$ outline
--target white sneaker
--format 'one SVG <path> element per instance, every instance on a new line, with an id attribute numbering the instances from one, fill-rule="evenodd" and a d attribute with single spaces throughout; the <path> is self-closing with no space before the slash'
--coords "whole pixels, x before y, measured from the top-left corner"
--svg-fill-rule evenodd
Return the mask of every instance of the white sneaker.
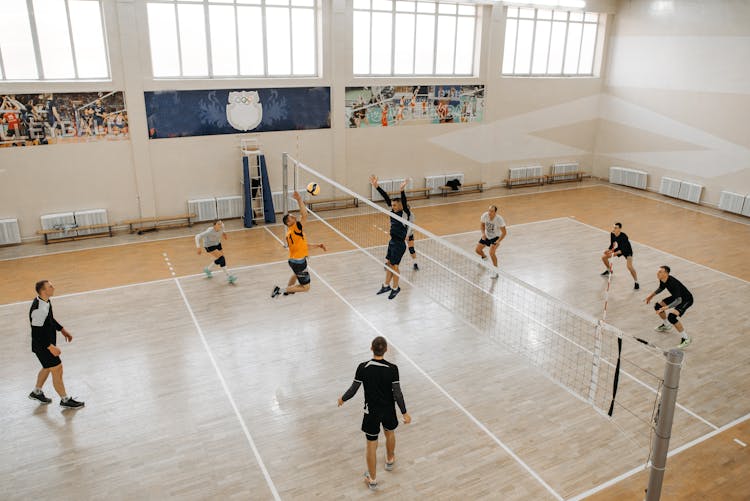
<path id="1" fill-rule="evenodd" d="M 491 277 L 491 279 L 497 279 L 499 278 L 499 274 L 498 273 L 494 273 Z"/>
<path id="2" fill-rule="evenodd" d="M 663 323 L 658 326 L 654 329 L 658 332 L 665 332 L 671 329 L 673 327 L 669 324 Z"/>
<path id="3" fill-rule="evenodd" d="M 689 336 L 685 338 L 682 338 L 682 341 L 678 346 L 679 349 L 684 349 L 689 346 L 692 342 L 692 340 Z"/>

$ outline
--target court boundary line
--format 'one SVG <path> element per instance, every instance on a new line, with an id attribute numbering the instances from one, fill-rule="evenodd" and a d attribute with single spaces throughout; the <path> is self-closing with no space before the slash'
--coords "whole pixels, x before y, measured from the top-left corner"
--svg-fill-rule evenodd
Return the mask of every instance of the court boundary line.
<path id="1" fill-rule="evenodd" d="M 675 456 L 693 447 L 750 419 L 750 413 L 736 419 L 717 429 L 712 431 L 668 452 L 667 458 Z M 648 465 L 641 465 L 626 472 L 584 492 L 577 494 L 566 501 L 579 501 L 616 484 L 648 468 Z"/>
<path id="2" fill-rule="evenodd" d="M 197 331 L 211 363 L 218 377 L 222 387 L 239 422 L 269 488 L 275 500 L 280 501 L 281 498 L 269 473 L 263 461 L 252 437 L 241 415 L 224 377 L 218 366 L 199 323 L 180 283 L 177 277 L 168 280 L 173 280 L 177 287 Z"/>
<path id="3" fill-rule="evenodd" d="M 630 241 L 637 243 L 637 244 L 676 258 L 697 266 L 722 275 L 726 277 L 740 281 L 746 284 L 750 284 L 750 281 L 731 275 L 727 273 L 696 262 L 691 260 L 671 253 L 650 245 L 639 242 L 639 241 L 630 239 Z M 603 233 L 612 233 L 607 230 L 605 230 L 579 220 L 574 216 L 567 216 L 568 219 L 574 222 L 591 228 Z"/>
<path id="4" fill-rule="evenodd" d="M 557 499 L 561 501 L 565 499 L 553 489 L 529 466 L 495 435 L 480 421 L 464 407 L 418 365 L 414 361 L 407 353 L 389 340 L 389 344 L 396 350 L 424 377 L 475 424 L 475 425 L 487 435 L 509 455 L 550 493 Z M 347 306 L 378 335 L 385 337 L 385 335 L 367 318 L 318 273 L 310 266 L 310 272 L 316 276 L 318 280 L 334 293 L 335 296 Z M 283 242 L 275 235 L 271 233 L 282 246 Z M 358 252 L 358 248 L 354 250 Z"/>

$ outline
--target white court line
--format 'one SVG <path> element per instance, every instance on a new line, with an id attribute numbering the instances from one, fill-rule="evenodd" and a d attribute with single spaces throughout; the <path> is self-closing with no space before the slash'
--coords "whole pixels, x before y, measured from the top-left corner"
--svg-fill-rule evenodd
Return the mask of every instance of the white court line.
<path id="1" fill-rule="evenodd" d="M 551 493 L 558 500 L 564 499 L 555 491 L 532 469 L 506 445 L 501 441 L 482 423 L 475 417 L 444 389 L 433 379 L 402 350 L 394 344 L 389 342 L 393 348 L 400 352 L 409 363 L 413 366 L 461 411 L 506 452 Z M 310 272 L 327 287 L 374 331 L 379 335 L 385 337 L 383 333 L 346 299 L 331 285 L 325 280 L 311 267 L 309 267 Z M 284 244 L 277 236 L 271 233 L 276 240 L 282 245 Z"/>
<path id="2" fill-rule="evenodd" d="M 632 192 L 627 189 L 622 188 L 618 186 L 604 185 L 612 189 L 651 200 L 655 202 L 674 206 L 683 209 L 702 214 L 707 216 L 716 218 L 743 225 L 750 226 L 750 223 L 740 220 L 736 220 L 722 214 L 713 214 L 704 210 L 700 210 L 692 207 L 680 205 L 681 204 L 665 199 L 653 198 L 644 194 L 636 192 Z M 647 192 L 656 195 L 666 196 L 654 191 L 647 190 Z M 702 204 L 698 206 L 705 207 Z"/>
<path id="3" fill-rule="evenodd" d="M 665 251 L 649 245 L 641 243 L 635 240 L 630 239 L 630 241 L 647 248 L 663 253 L 694 265 L 711 271 L 722 275 L 726 277 L 750 284 L 750 281 L 748 281 L 702 264 L 693 261 Z M 569 216 L 568 219 L 577 223 L 605 233 L 611 233 L 607 230 L 604 230 L 595 226 L 580 221 L 573 216 Z"/>
<path id="4" fill-rule="evenodd" d="M 743 442 L 736 438 L 735 438 L 732 440 L 738 444 L 743 447 L 747 447 L 747 444 Z"/>
<path id="5" fill-rule="evenodd" d="M 749 419 L 750 419 L 750 414 L 747 414 L 721 427 L 679 447 L 669 452 L 667 457 L 672 457 L 721 433 Z M 577 495 L 567 501 L 579 501 L 618 483 L 623 480 L 647 468 L 649 465 L 641 465 L 610 480 L 602 484 Z"/>
<path id="6" fill-rule="evenodd" d="M 174 277 L 174 281 L 178 288 L 184 302 L 211 362 L 220 381 L 226 395 L 232 407 L 250 446 L 261 469 L 270 490 L 273 495 L 274 499 L 280 501 L 281 498 L 268 472 L 251 435 L 237 407 L 233 397 L 209 347 L 201 328 L 178 279 Z"/>

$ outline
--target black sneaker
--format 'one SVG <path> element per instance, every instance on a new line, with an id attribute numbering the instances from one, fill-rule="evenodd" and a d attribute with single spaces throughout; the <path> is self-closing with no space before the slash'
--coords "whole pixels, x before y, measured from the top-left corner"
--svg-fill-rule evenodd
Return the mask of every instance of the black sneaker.
<path id="1" fill-rule="evenodd" d="M 376 294 L 379 295 L 387 292 L 392 290 L 390 286 L 385 285 L 384 284 Z"/>
<path id="2" fill-rule="evenodd" d="M 640 287 L 638 282 L 635 282 L 634 286 L 634 290 L 638 290 Z"/>
<path id="3" fill-rule="evenodd" d="M 419 271 L 419 268 L 417 263 L 415 263 L 413 264 L 413 268 L 415 271 Z"/>
<path id="4" fill-rule="evenodd" d="M 400 287 L 396 289 L 392 289 L 388 297 L 389 300 L 391 300 L 395 298 L 401 290 Z"/>
<path id="5" fill-rule="evenodd" d="M 278 296 L 281 292 L 280 288 L 281 287 L 275 286 L 272 292 L 271 297 L 273 298 Z"/>
<path id="6" fill-rule="evenodd" d="M 36 393 L 32 391 L 29 395 L 28 398 L 34 400 L 36 400 L 43 404 L 47 404 L 51 403 L 52 400 L 44 395 L 43 391 Z"/>
<path id="7" fill-rule="evenodd" d="M 609 270 L 605 270 L 605 271 L 601 273 L 601 276 L 607 276 L 611 273 L 610 272 Z"/>
<path id="8" fill-rule="evenodd" d="M 286 296 L 287 296 L 295 294 L 295 292 L 284 292 L 283 295 Z"/>
<path id="9" fill-rule="evenodd" d="M 86 403 L 77 401 L 72 398 L 68 398 L 70 399 L 60 401 L 60 406 L 67 408 L 78 409 L 76 408 L 81 408 L 85 406 L 85 404 Z"/>

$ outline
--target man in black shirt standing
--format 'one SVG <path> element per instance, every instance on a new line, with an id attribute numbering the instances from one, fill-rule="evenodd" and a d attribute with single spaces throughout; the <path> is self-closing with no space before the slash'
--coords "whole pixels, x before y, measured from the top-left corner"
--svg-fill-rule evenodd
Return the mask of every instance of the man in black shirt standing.
<path id="1" fill-rule="evenodd" d="M 407 247 L 405 241 L 409 227 L 391 216 L 390 220 L 390 239 L 388 246 L 386 257 L 386 263 L 385 281 L 381 288 L 376 294 L 382 294 L 390 291 L 388 298 L 393 300 L 400 291 L 399 282 L 399 265 Z M 377 189 L 387 205 L 391 207 L 391 212 L 396 215 L 408 220 L 411 214 L 411 212 L 407 205 L 407 199 L 404 191 L 407 181 L 402 182 L 400 189 L 400 199 L 391 200 L 388 194 L 379 186 L 377 177 L 371 174 L 370 181 L 372 186 Z M 391 288 L 391 280 L 394 284 Z"/>
<path id="2" fill-rule="evenodd" d="M 657 277 L 659 280 L 659 286 L 657 290 L 648 295 L 645 301 L 647 305 L 655 295 L 666 289 L 671 295 L 654 304 L 654 309 L 663 321 L 655 330 L 662 332 L 668 331 L 671 327 L 667 324 L 665 320 L 674 325 L 677 330 L 681 335 L 681 344 L 677 347 L 684 348 L 690 345 L 692 340 L 687 334 L 680 320 L 687 310 L 693 303 L 693 297 L 689 290 L 678 280 L 674 277 L 670 275 L 671 270 L 669 266 L 662 265 L 657 272 Z"/>
<path id="3" fill-rule="evenodd" d="M 36 355 L 42 366 L 38 375 L 35 389 L 29 394 L 29 398 L 47 405 L 52 401 L 44 395 L 42 388 L 48 376 L 52 373 L 53 386 L 61 398 L 60 405 L 65 408 L 79 408 L 84 406 L 84 402 L 77 401 L 67 395 L 63 381 L 63 367 L 59 356 L 62 352 L 56 345 L 56 334 L 59 330 L 68 342 L 72 342 L 73 337 L 67 330 L 54 319 L 50 298 L 54 293 L 54 288 L 50 282 L 45 279 L 36 283 L 37 297 L 33 300 L 29 314 L 31 326 L 32 352 Z"/>
<path id="4" fill-rule="evenodd" d="M 359 364 L 352 385 L 338 400 L 338 407 L 342 406 L 344 402 L 352 398 L 363 383 L 365 395 L 364 414 L 361 430 L 365 433 L 367 441 L 366 454 L 368 470 L 365 474 L 365 483 L 373 490 L 377 488 L 376 471 L 376 454 L 381 423 L 386 437 L 386 453 L 385 470 L 392 471 L 395 460 L 395 430 L 398 424 L 394 403 L 398 404 L 405 424 L 411 423 L 411 418 L 407 411 L 400 386 L 398 366 L 383 359 L 387 348 L 387 341 L 381 335 L 372 340 L 371 349 L 374 355 L 371 360 Z"/>
<path id="5" fill-rule="evenodd" d="M 631 274 L 635 282 L 634 289 L 639 289 L 639 285 L 636 271 L 633 265 L 633 252 L 627 234 L 621 231 L 622 226 L 620 222 L 615 222 L 610 235 L 610 245 L 601 258 L 606 268 L 601 275 L 605 277 L 609 275 L 610 271 L 610 267 L 609 258 L 624 256 L 626 260 L 627 267 Z"/>

